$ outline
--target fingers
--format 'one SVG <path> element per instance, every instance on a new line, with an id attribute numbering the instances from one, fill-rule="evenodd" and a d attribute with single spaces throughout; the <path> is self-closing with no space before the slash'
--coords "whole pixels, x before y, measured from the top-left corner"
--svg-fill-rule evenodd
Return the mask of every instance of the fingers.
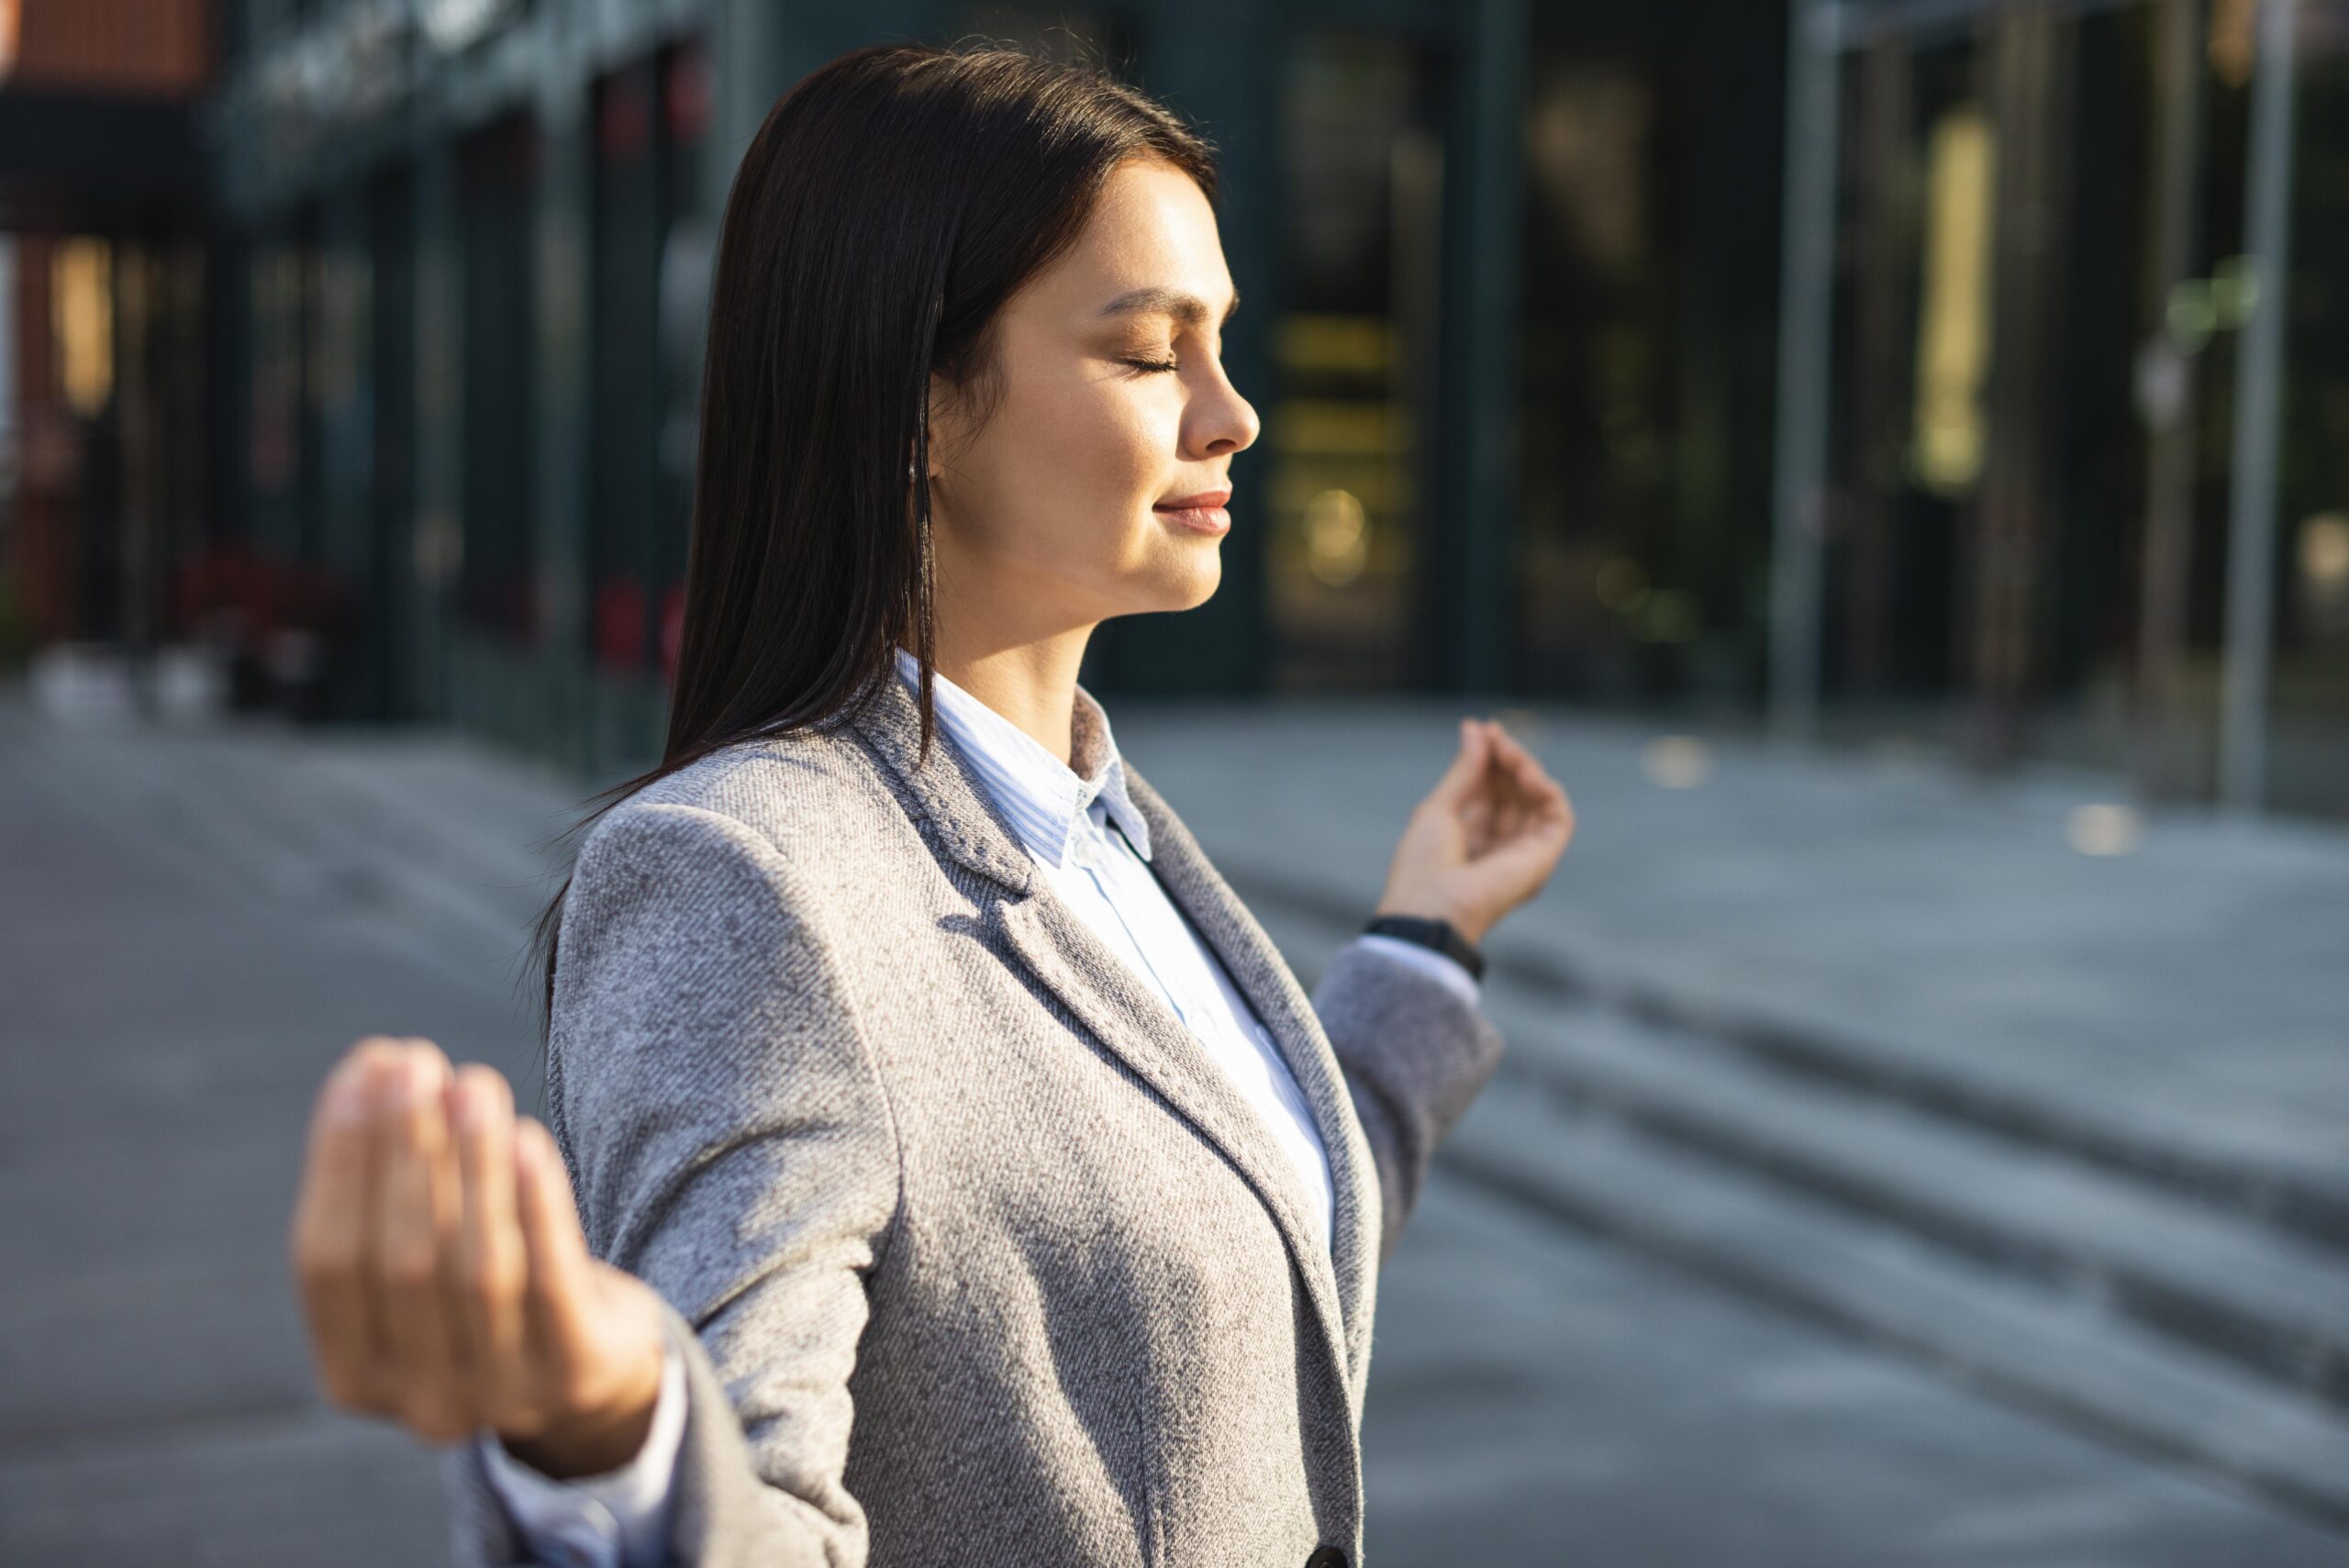
<path id="1" fill-rule="evenodd" d="M 1490 801 L 1482 795 L 1469 799 L 1461 809 L 1463 822 L 1467 833 L 1467 851 L 1471 859 L 1483 853 L 1490 847 L 1492 840 L 1493 812 Z"/>
<path id="2" fill-rule="evenodd" d="M 1528 796 L 1520 773 L 1521 761 L 1526 755 L 1520 746 L 1503 730 L 1497 720 L 1486 720 L 1492 742 L 1495 803 L 1495 841 L 1506 844 L 1519 837 L 1527 815 Z"/>
<path id="3" fill-rule="evenodd" d="M 1470 717 L 1462 720 L 1464 734 L 1473 736 L 1480 763 L 1453 804 L 1467 831 L 1469 855 L 1473 860 L 1514 836 L 1523 808 L 1516 792 L 1513 770 L 1503 746 L 1514 746 L 1496 722 Z"/>
<path id="4" fill-rule="evenodd" d="M 1431 791 L 1429 799 L 1443 809 L 1456 809 L 1469 798 L 1487 768 L 1491 738 L 1481 723 L 1464 717 L 1460 726 L 1461 746 Z"/>
<path id="5" fill-rule="evenodd" d="M 1484 721 L 1490 731 L 1497 760 L 1514 778 L 1530 784 L 1533 780 L 1548 781 L 1549 777 L 1531 752 L 1496 720 Z"/>
<path id="6" fill-rule="evenodd" d="M 1566 793 L 1521 744 L 1503 734 L 1495 740 L 1497 768 L 1510 779 L 1510 791 L 1520 804 L 1510 833 L 1495 844 L 1514 879 L 1522 879 L 1513 901 L 1521 902 L 1543 887 L 1573 835 L 1574 815 Z"/>
<path id="7" fill-rule="evenodd" d="M 401 1048 L 381 1037 L 369 1037 L 348 1051 L 323 1084 L 312 1115 L 304 1174 L 291 1227 L 290 1257 L 317 1374 L 328 1397 L 348 1409 L 380 1412 L 388 1408 L 382 1370 L 387 1344 L 368 1269 L 367 1246 L 375 1182 L 374 1108 L 385 1070 L 396 1061 Z"/>
<path id="8" fill-rule="evenodd" d="M 451 1066 L 436 1047 L 410 1053 L 393 1074 L 394 1095 L 386 1113 L 384 1161 L 376 1203 L 375 1259 L 399 1403 L 406 1423 L 426 1438 L 453 1442 L 474 1426 L 462 1393 L 462 1342 L 451 1307 L 456 1296 L 448 1273 L 457 1252 L 460 1195 L 441 1105 Z"/>
<path id="9" fill-rule="evenodd" d="M 1572 827 L 1571 804 L 1563 787 L 1545 771 L 1532 753 L 1495 722 L 1491 724 L 1497 762 L 1511 784 L 1519 805 L 1518 828 Z"/>
<path id="10" fill-rule="evenodd" d="M 1431 796 L 1431 802 L 1440 809 L 1456 812 L 1466 836 L 1465 851 L 1470 860 L 1484 854 L 1499 837 L 1499 799 L 1494 789 L 1495 762 L 1494 728 L 1484 721 L 1464 716 L 1461 721 L 1462 749 Z"/>
<path id="11" fill-rule="evenodd" d="M 597 1347 L 589 1316 L 592 1262 L 559 1151 L 546 1127 L 532 1118 L 518 1117 L 515 1133 L 517 1198 L 527 1260 L 528 1283 L 524 1319 L 534 1362 L 545 1383 L 541 1396 L 556 1407 L 570 1407 L 583 1401 L 582 1381 L 588 1373 Z"/>
<path id="12" fill-rule="evenodd" d="M 457 1275 L 463 1311 L 479 1422 L 507 1430 L 529 1430 L 539 1417 L 536 1389 L 526 1357 L 527 1257 L 518 1208 L 513 1094 L 505 1077 L 483 1064 L 470 1063 L 457 1070 L 449 1085 L 447 1106 L 462 1191 Z"/>

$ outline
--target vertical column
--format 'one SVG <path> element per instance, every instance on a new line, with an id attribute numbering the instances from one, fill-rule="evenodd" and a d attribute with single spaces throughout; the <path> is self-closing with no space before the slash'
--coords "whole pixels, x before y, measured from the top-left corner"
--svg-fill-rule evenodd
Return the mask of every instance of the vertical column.
<path id="1" fill-rule="evenodd" d="M 250 447 L 251 429 L 254 328 L 250 283 L 253 250 L 249 231 L 240 216 L 223 216 L 210 230 L 203 269 L 206 350 L 201 358 L 206 386 L 201 409 L 206 461 L 205 505 L 211 542 L 250 539 Z"/>
<path id="2" fill-rule="evenodd" d="M 1973 767 L 1987 770 L 2010 764 L 2021 750 L 2028 702 L 2043 658 L 2039 644 L 2044 559 L 2049 548 L 2053 438 L 2048 428 L 2061 405 L 2064 366 L 2056 342 L 2061 319 L 2056 290 L 2067 247 L 2068 127 L 2072 119 L 2072 26 L 2045 10 L 2015 8 L 1989 22 L 1988 73 L 1998 216 L 1993 228 L 1987 439 L 1982 481 L 1965 530 L 1960 570 L 1968 603 L 1956 632 L 1955 654 L 1972 682 L 1959 753 Z"/>
<path id="3" fill-rule="evenodd" d="M 369 250 L 368 217 L 362 195 L 346 184 L 322 197 L 318 245 L 319 307 L 312 354 L 318 370 L 319 555 L 343 596 L 331 651 L 336 688 L 326 696 L 331 712 L 344 718 L 373 718 L 382 649 L 370 598 L 382 588 L 372 580 L 370 495 L 374 483 L 372 411 L 375 369 L 369 353 L 373 287 L 367 268 Z"/>
<path id="4" fill-rule="evenodd" d="M 1790 0 L 1777 421 L 1775 465 L 1768 719 L 1771 735 L 1782 741 L 1811 739 L 1818 728 L 1821 563 L 1827 460 L 1841 50 L 1836 8 L 1821 0 Z"/>
<path id="5" fill-rule="evenodd" d="M 113 530 L 117 634 L 142 667 L 150 667 L 160 639 L 157 612 L 161 601 L 158 538 L 161 502 L 157 431 L 159 426 L 157 262 L 153 242 L 118 234 L 109 240 L 112 314 L 113 393 L 110 407 L 99 417 L 112 425 L 113 511 L 95 509 L 89 520 L 93 539 L 100 529 Z"/>
<path id="6" fill-rule="evenodd" d="M 420 141 L 416 153 L 416 519 L 413 553 L 406 568 L 415 573 L 406 707 L 421 718 L 447 723 L 455 717 L 451 691 L 454 599 L 462 550 L 462 417 L 461 259 L 457 249 L 457 197 L 453 143 L 438 130 Z"/>
<path id="7" fill-rule="evenodd" d="M 1520 428 L 1522 387 L 1516 339 L 1522 317 L 1523 129 L 1529 23 L 1524 0 L 1478 0 L 1468 8 L 1450 108 L 1452 150 L 1446 161 L 1443 320 L 1450 347 L 1439 350 L 1444 426 L 1437 431 L 1439 489 L 1427 542 L 1428 600 L 1424 601 L 1431 684 L 1440 689 L 1492 695 L 1508 688 L 1517 604 L 1511 572 L 1520 486 Z"/>
<path id="8" fill-rule="evenodd" d="M 2201 164 L 2205 140 L 2206 24 L 2204 0 L 2167 0 L 2161 21 L 2158 150 L 2154 166 L 2153 244 L 2158 289 L 2156 322 L 2138 359 L 2139 406 L 2147 425 L 2148 467 L 2136 689 L 2137 710 L 2132 753 L 2132 776 L 2141 797 L 2161 800 L 2176 793 L 2176 687 L 2187 644 L 2197 441 L 2195 360 L 2166 323 L 2166 302 L 2197 272 L 2202 217 Z"/>
<path id="9" fill-rule="evenodd" d="M 2268 689 L 2272 651 L 2277 477 L 2281 434 L 2286 289 L 2288 272 L 2298 0 L 2263 0 L 2260 9 L 2252 101 L 2245 246 L 2256 291 L 2241 348 L 2233 444 L 2221 723 L 2221 803 L 2230 817 L 2250 817 L 2262 811 L 2266 792 Z"/>
<path id="10" fill-rule="evenodd" d="M 587 85 L 565 13 L 550 13 L 537 95 L 540 162 L 534 192 L 531 270 L 536 281 L 532 399 L 535 408 L 532 549 L 537 636 L 530 677 L 541 699 L 532 715 L 531 750 L 583 772 L 592 768 L 594 677 L 585 651 L 585 437 L 588 417 L 587 207 L 591 177 Z"/>

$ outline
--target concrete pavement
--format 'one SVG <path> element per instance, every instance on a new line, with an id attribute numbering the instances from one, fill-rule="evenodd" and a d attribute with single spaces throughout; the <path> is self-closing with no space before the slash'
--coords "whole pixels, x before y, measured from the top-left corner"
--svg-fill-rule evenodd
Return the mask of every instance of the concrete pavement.
<path id="1" fill-rule="evenodd" d="M 514 960 L 556 857 L 541 840 L 588 791 L 443 736 L 295 735 L 264 727 L 196 735 L 59 735 L 0 704 L 0 1240 L 15 1265 L 0 1282 L 0 1561 L 50 1563 L 441 1562 L 440 1506 L 428 1452 L 383 1428 L 327 1411 L 311 1393 L 282 1251 L 305 1111 L 326 1064 L 362 1032 L 421 1033 L 507 1071 L 532 1103 L 535 1070 Z M 1611 1242 L 1459 1164 L 1442 1170 L 1412 1233 L 1385 1275 L 1369 1421 L 1373 1562 L 1445 1564 L 1497 1550 L 1553 1562 L 2349 1563 L 2349 1536 L 2210 1467 L 2099 1439 L 2091 1429 L 1936 1373 L 1917 1350 L 1751 1294 L 1691 1258 L 1653 1254 L 1638 1224 Z M 1259 906 L 1308 974 L 1341 932 L 1317 907 L 1375 893 L 1391 827 L 1442 759 L 1441 724 L 1408 713 L 1318 712 L 1310 745 L 1269 751 L 1252 717 L 1118 707 L 1119 739 L 1232 872 L 1295 893 Z M 1706 842 L 1746 841 L 1735 823 L 1707 825 L 1685 791 L 1645 854 L 1632 841 L 1637 755 L 1579 759 L 1553 735 L 1585 825 L 1553 891 L 1494 944 L 1515 965 L 1598 974 L 1597 955 L 1637 945 L 1707 973 L 1749 974 L 1810 951 L 1787 932 L 1745 934 L 1695 882 Z M 1493 1000 L 1524 1011 L 1520 1043 L 1610 1004 L 1501 976 Z M 1879 909 L 1875 1001 L 1892 1018 L 1914 932 Z M 1523 1084 L 1501 1084 L 1464 1126 L 1463 1151 L 1505 1150 Z M 2332 1006 L 2325 975 L 2295 1000 L 2239 984 L 2254 1020 Z M 2215 1148 L 2271 1152 L 2308 1127 L 2285 1117 L 2214 1137 Z M 1825 816 L 1862 833 L 1869 788 L 1847 782 Z M 2252 862 L 2293 884 L 2299 857 L 2254 847 Z M 1750 848 L 1743 880 L 1748 917 L 1771 875 Z M 1977 937 L 1983 984 L 2018 949 Z M 1598 787 L 1602 763 L 1625 779 L 1622 805 Z M 1910 801 L 1898 811 L 1931 820 L 1958 808 Z M 1536 934 L 1575 905 L 1566 940 Z M 1731 1179 L 1764 1191 L 1775 1178 L 1731 1167 Z M 2321 874 L 2298 907 L 2324 914 Z M 1577 1061 L 1537 1043 L 1527 1061 Z M 1833 975 L 1869 967 L 1838 952 Z"/>
<path id="2" fill-rule="evenodd" d="M 2078 1145 L 2248 1189 L 2246 1201 L 2339 1231 L 2349 1223 L 2349 830 L 2288 817 L 2243 830 L 2183 806 L 2145 814 L 2133 853 L 2093 855 L 2073 847 L 2127 836 L 2099 807 L 2119 799 L 2111 779 L 2043 767 L 1985 786 L 1911 751 L 1795 753 L 1730 739 L 1658 746 L 1660 726 L 1555 714 L 1527 715 L 1520 728 L 1578 806 L 1577 835 L 1550 887 L 1493 936 L 1502 961 L 1704 1027 L 1833 1043 L 1882 1076 Z M 1401 820 L 1452 753 L 1454 706 L 1397 704 L 1241 708 L 1124 704 L 1113 715 L 1119 741 L 1222 863 L 1271 893 L 1350 912 L 1375 897 Z"/>

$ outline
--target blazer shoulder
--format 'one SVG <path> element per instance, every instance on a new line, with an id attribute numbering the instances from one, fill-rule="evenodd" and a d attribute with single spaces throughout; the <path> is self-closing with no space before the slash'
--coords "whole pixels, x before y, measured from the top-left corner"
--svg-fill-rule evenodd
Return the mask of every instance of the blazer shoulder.
<path id="1" fill-rule="evenodd" d="M 791 862 L 808 867 L 819 866 L 886 826 L 900 810 L 865 751 L 844 734 L 812 731 L 727 744 L 629 795 L 605 814 L 582 845 L 582 851 L 622 820 L 642 820 L 647 806 L 681 806 L 715 815 L 751 830 Z"/>

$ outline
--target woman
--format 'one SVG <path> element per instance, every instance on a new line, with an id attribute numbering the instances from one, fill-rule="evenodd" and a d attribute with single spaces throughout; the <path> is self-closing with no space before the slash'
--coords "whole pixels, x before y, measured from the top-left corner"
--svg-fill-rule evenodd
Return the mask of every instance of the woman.
<path id="1" fill-rule="evenodd" d="M 1375 1284 L 1440 1140 L 1494 1069 L 1502 1042 L 1476 1008 L 1475 942 L 1547 878 L 1573 829 L 1565 795 L 1498 727 L 1464 719 L 1459 751 L 1397 845 L 1377 913 L 1397 923 L 1341 948 L 1310 999 L 1167 805 L 1116 752 L 1105 713 L 1075 678 L 1089 633 L 1108 616 L 1194 607 L 1216 589 L 1230 463 L 1259 425 L 1219 366 L 1219 328 L 1237 303 L 1216 230 L 1208 150 L 1165 110 L 1104 75 L 1004 50 L 880 47 L 842 57 L 785 95 L 749 150 L 729 198 L 713 290 L 686 627 L 663 766 L 616 790 L 548 915 L 548 1124 L 516 1117 L 505 1081 L 418 1040 L 362 1040 L 322 1089 L 291 1245 L 319 1373 L 331 1397 L 447 1444 L 458 1557 L 480 1563 L 1351 1563 L 1361 1551 L 1360 1421 Z"/>

